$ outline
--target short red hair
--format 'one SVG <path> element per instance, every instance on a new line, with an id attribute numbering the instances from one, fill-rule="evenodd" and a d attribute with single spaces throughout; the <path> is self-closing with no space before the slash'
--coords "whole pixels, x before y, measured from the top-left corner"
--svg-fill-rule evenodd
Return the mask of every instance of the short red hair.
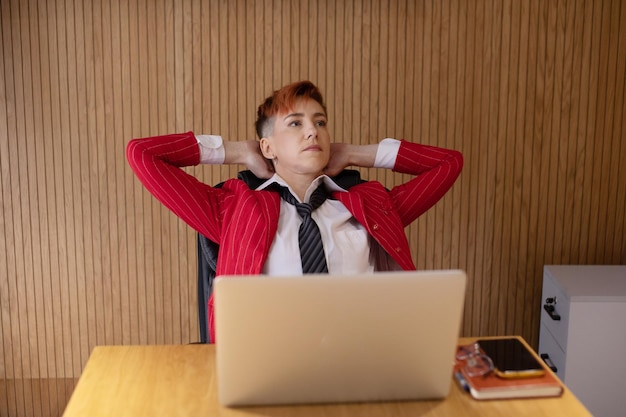
<path id="1" fill-rule="evenodd" d="M 326 107 L 320 90 L 310 81 L 298 81 L 285 86 L 277 90 L 258 107 L 257 116 L 257 120 L 255 124 L 256 132 L 259 138 L 266 137 L 270 135 L 273 124 L 273 117 L 280 113 L 286 113 L 294 107 L 297 100 L 301 98 L 307 98 L 312 99 L 319 103 L 326 113 Z"/>

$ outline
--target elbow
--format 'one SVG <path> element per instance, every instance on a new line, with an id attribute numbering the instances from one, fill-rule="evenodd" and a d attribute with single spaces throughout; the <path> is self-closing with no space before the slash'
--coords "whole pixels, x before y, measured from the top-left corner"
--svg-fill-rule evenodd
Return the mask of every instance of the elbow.
<path id="1" fill-rule="evenodd" d="M 453 164 L 455 165 L 458 175 L 462 171 L 464 163 L 464 159 L 462 154 L 460 151 L 452 150 L 452 156 Z"/>
<path id="2" fill-rule="evenodd" d="M 132 169 L 136 171 L 137 162 L 141 160 L 144 151 L 144 147 L 140 139 L 132 139 L 127 143 L 126 148 L 126 153 L 125 151 L 127 161 Z"/>

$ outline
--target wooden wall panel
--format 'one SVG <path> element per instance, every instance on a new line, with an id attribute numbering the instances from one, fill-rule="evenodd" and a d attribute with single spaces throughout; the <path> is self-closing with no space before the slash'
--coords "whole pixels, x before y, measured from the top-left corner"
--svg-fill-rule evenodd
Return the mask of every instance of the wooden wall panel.
<path id="1" fill-rule="evenodd" d="M 185 130 L 219 134 L 234 140 L 252 139 L 256 106 L 274 89 L 297 79 L 311 79 L 322 88 L 327 101 L 334 140 L 366 144 L 389 136 L 458 149 L 465 155 L 465 168 L 455 187 L 432 209 L 406 230 L 418 268 L 463 268 L 469 277 L 463 326 L 463 335 L 519 334 L 537 344 L 543 264 L 624 264 L 626 260 L 626 104 L 626 4 L 618 0 L 442 0 L 298 0 L 222 1 L 180 0 L 7 0 L 0 3 L 0 188 L 2 193 L 0 223 L 0 415 L 56 415 L 61 410 L 94 345 L 184 343 L 197 341 L 195 234 L 145 192 L 124 161 L 125 144 L 132 138 Z M 203 182 L 216 183 L 236 174 L 240 166 L 189 167 Z M 363 174 L 393 187 L 403 176 L 369 168 Z"/>

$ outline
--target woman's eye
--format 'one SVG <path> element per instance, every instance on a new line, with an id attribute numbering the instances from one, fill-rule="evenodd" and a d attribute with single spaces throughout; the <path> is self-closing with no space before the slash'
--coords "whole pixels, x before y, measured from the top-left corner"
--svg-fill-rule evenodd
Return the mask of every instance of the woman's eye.
<path id="1" fill-rule="evenodd" d="M 301 125 L 301 122 L 296 120 L 297 121 L 294 121 L 290 122 L 288 126 L 296 127 Z"/>
<path id="2" fill-rule="evenodd" d="M 325 120 L 320 120 L 316 122 L 317 125 L 321 127 L 325 127 L 327 123 Z"/>

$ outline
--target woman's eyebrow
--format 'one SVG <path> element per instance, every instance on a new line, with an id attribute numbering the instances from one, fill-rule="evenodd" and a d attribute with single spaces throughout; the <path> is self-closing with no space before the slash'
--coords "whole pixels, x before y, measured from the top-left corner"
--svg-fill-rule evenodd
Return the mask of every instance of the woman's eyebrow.
<path id="1" fill-rule="evenodd" d="M 287 115 L 286 115 L 283 120 L 287 120 L 288 118 L 295 117 L 303 117 L 306 115 L 303 113 L 292 113 Z M 322 117 L 326 118 L 327 117 L 325 113 L 321 112 L 318 112 L 313 115 L 314 119 L 316 117 Z"/>
<path id="2" fill-rule="evenodd" d="M 293 113 L 286 115 L 283 120 L 285 120 L 291 117 L 302 117 L 305 115 L 302 113 Z"/>

